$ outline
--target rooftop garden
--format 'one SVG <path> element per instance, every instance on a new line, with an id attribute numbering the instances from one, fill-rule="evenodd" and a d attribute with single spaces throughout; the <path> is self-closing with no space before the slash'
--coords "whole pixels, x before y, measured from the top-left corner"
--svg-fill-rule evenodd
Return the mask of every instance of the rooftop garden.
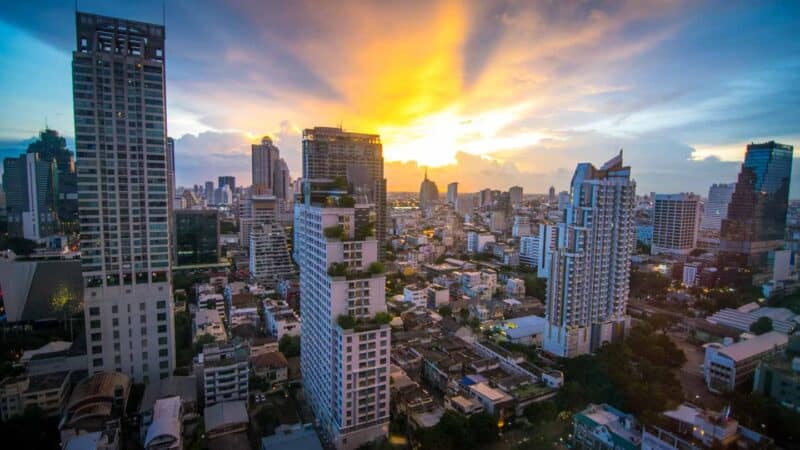
<path id="1" fill-rule="evenodd" d="M 344 227 L 340 224 L 335 225 L 323 228 L 323 233 L 326 238 L 333 239 L 343 239 L 345 236 L 345 232 Z"/>
<path id="2" fill-rule="evenodd" d="M 344 263 L 335 262 L 330 264 L 327 271 L 328 275 L 332 277 L 345 277 L 348 279 L 360 279 L 382 274 L 385 272 L 385 266 L 380 262 L 377 261 L 370 264 L 365 271 L 356 270 L 352 270 Z"/>
<path id="3" fill-rule="evenodd" d="M 337 324 L 343 329 L 347 330 L 351 329 L 357 332 L 377 329 L 386 324 L 390 323 L 392 316 L 386 312 L 378 312 L 371 318 L 359 318 L 346 314 L 337 316 Z"/>

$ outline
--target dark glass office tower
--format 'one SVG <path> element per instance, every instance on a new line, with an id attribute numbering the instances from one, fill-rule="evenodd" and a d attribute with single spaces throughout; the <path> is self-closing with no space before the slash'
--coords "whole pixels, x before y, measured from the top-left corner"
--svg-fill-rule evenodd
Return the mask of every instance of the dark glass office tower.
<path id="1" fill-rule="evenodd" d="M 213 208 L 208 210 L 175 210 L 175 239 L 176 243 L 174 259 L 178 266 L 210 264 L 215 264 L 219 262 L 220 254 L 220 244 L 219 235 L 220 231 L 219 218 L 219 212 Z"/>
<path id="2" fill-rule="evenodd" d="M 768 252 L 780 247 L 785 237 L 786 218 L 787 214 L 793 152 L 793 146 L 771 142 L 748 145 L 746 154 L 728 210 L 728 217 L 722 221 L 720 251 L 722 263 L 732 265 L 748 265 L 757 267 L 765 265 Z"/>

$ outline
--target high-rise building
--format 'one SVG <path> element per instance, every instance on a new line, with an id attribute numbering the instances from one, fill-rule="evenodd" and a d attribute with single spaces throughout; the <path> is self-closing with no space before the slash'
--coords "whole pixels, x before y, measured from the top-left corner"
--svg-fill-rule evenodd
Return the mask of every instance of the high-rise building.
<path id="1" fill-rule="evenodd" d="M 84 304 L 89 372 L 116 371 L 128 374 L 137 382 L 148 382 L 169 376 L 175 367 L 174 308 L 172 298 L 170 240 L 172 199 L 168 196 L 165 94 L 165 33 L 164 26 L 78 12 L 76 16 L 76 49 L 73 54 L 73 82 L 82 267 L 84 278 Z"/>
<path id="2" fill-rule="evenodd" d="M 435 182 L 427 178 L 427 169 L 426 167 L 424 179 L 420 185 L 419 198 L 419 205 L 422 210 L 424 210 L 428 208 L 438 201 L 439 195 L 438 188 Z"/>
<path id="3" fill-rule="evenodd" d="M 176 190 L 177 188 L 175 176 L 176 167 L 175 164 L 175 143 L 173 138 L 167 136 L 166 143 L 166 150 L 167 154 L 166 158 L 167 164 L 167 172 L 168 194 L 174 203 L 176 196 Z"/>
<path id="4" fill-rule="evenodd" d="M 491 206 L 493 202 L 493 197 L 492 190 L 488 188 L 479 191 L 479 206 L 484 207 Z"/>
<path id="5" fill-rule="evenodd" d="M 57 180 L 55 180 L 54 188 L 56 193 L 58 215 L 61 231 L 76 231 L 78 202 L 77 197 L 77 182 L 73 153 L 66 148 L 66 140 L 57 131 L 47 128 L 39 133 L 39 139 L 28 146 L 27 153 L 36 153 L 41 161 L 48 162 L 55 161 L 57 168 Z"/>
<path id="6" fill-rule="evenodd" d="M 209 199 L 208 203 L 214 205 L 221 206 L 225 206 L 230 205 L 233 201 L 233 194 L 229 185 L 223 185 L 214 190 L 213 196 Z"/>
<path id="7" fill-rule="evenodd" d="M 204 186 L 203 197 L 209 202 L 213 202 L 214 190 L 214 185 L 213 181 L 205 181 Z"/>
<path id="8" fill-rule="evenodd" d="M 255 186 L 262 186 L 266 189 L 265 193 L 274 194 L 274 174 L 277 163 L 280 157 L 278 148 L 273 143 L 270 137 L 264 136 L 259 144 L 255 144 L 251 145 L 252 183 Z"/>
<path id="9" fill-rule="evenodd" d="M 374 205 L 353 203 L 352 190 L 349 194 L 342 188 L 332 187 L 330 182 L 316 183 L 304 178 L 304 201 L 295 204 L 294 225 L 294 245 L 295 259 L 300 268 L 301 336 L 303 347 L 301 354 L 301 370 L 306 397 L 327 440 L 340 449 L 355 449 L 363 444 L 388 435 L 389 405 L 390 327 L 382 318 L 386 319 L 385 290 L 385 277 L 382 273 L 382 265 L 378 263 L 379 241 L 368 233 L 375 216 Z"/>
<path id="10" fill-rule="evenodd" d="M 768 252 L 781 246 L 785 235 L 793 152 L 793 146 L 770 141 L 765 143 L 749 144 L 728 209 L 727 218 L 722 220 L 720 240 L 720 251 L 723 262 L 742 265 L 765 266 Z"/>
<path id="11" fill-rule="evenodd" d="M 713 184 L 710 188 L 700 228 L 704 232 L 716 234 L 720 232 L 722 220 L 726 219 L 729 204 L 735 187 L 735 183 L 727 184 Z"/>
<path id="12" fill-rule="evenodd" d="M 295 270 L 291 260 L 285 230 L 280 224 L 273 222 L 256 224 L 252 229 L 250 236 L 249 260 L 250 276 L 261 284 L 268 288 L 275 288 L 281 280 L 295 276 Z"/>
<path id="13" fill-rule="evenodd" d="M 630 258 L 634 247 L 635 182 L 630 179 L 630 167 L 624 166 L 621 152 L 598 169 L 589 163 L 578 164 L 572 179 L 570 196 L 571 202 L 566 207 L 563 221 L 559 225 L 558 248 L 551 255 L 547 287 L 546 326 L 543 346 L 546 351 L 562 357 L 572 357 L 592 352 L 605 342 L 613 341 L 624 336 L 627 322 L 626 309 L 629 292 Z"/>
<path id="14" fill-rule="evenodd" d="M 240 243 L 243 249 L 250 249 L 250 238 L 253 228 L 258 225 L 276 223 L 278 218 L 278 210 L 279 206 L 277 198 L 271 195 L 261 194 L 255 194 L 251 191 L 240 201 L 239 206 L 240 227 L 239 231 L 240 237 Z M 257 186 L 253 186 L 254 191 Z"/>
<path id="15" fill-rule="evenodd" d="M 458 182 L 454 182 L 447 185 L 447 203 L 453 207 L 453 208 L 458 209 Z"/>
<path id="16" fill-rule="evenodd" d="M 513 217 L 512 232 L 512 237 L 520 237 L 530 235 L 532 234 L 531 218 L 528 216 L 520 215 L 516 215 Z"/>
<path id="17" fill-rule="evenodd" d="M 173 260 L 178 266 L 216 264 L 220 261 L 220 232 L 219 211 L 215 209 L 194 210 L 184 209 L 176 209 L 174 223 L 175 232 L 173 237 L 175 242 Z"/>
<path id="18" fill-rule="evenodd" d="M 555 186 L 550 186 L 548 194 L 548 201 L 551 205 L 555 203 L 556 199 L 556 191 L 554 187 Z"/>
<path id="19" fill-rule="evenodd" d="M 56 160 L 41 160 L 38 153 L 25 153 L 16 158 L 4 158 L 3 186 L 6 196 L 6 206 L 9 236 L 37 241 L 41 240 L 59 231 L 57 193 L 58 177 Z"/>
<path id="20" fill-rule="evenodd" d="M 523 199 L 523 188 L 519 186 L 512 186 L 509 190 L 509 198 L 511 206 L 517 206 L 521 204 Z"/>
<path id="21" fill-rule="evenodd" d="M 282 158 L 277 161 L 273 175 L 273 193 L 279 200 L 288 201 L 292 200 L 291 183 L 291 179 L 289 169 L 287 164 Z"/>
<path id="22" fill-rule="evenodd" d="M 229 186 L 231 192 L 235 192 L 236 188 L 236 180 L 234 176 L 219 176 L 218 179 L 218 187 L 221 188 L 225 186 Z"/>
<path id="23" fill-rule="evenodd" d="M 360 203 L 374 203 L 376 215 L 376 233 L 380 249 L 385 242 L 387 227 L 386 184 L 383 165 L 382 146 L 379 135 L 347 132 L 340 128 L 324 127 L 303 130 L 303 178 L 307 180 L 324 179 L 344 181 Z M 383 256 L 380 250 L 379 258 Z"/>
<path id="24" fill-rule="evenodd" d="M 695 248 L 697 241 L 697 233 L 700 216 L 700 197 L 691 193 L 683 193 L 679 194 L 659 194 L 655 196 L 655 202 L 653 218 L 653 231 L 651 249 L 652 255 L 664 254 L 687 255 Z"/>

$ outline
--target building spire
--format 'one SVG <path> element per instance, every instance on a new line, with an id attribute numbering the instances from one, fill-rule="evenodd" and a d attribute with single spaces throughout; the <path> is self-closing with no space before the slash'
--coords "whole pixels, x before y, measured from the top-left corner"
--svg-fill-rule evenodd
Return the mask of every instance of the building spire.
<path id="1" fill-rule="evenodd" d="M 427 174 L 428 170 L 427 166 L 425 166 L 424 180 L 427 181 L 428 179 L 428 178 Z"/>

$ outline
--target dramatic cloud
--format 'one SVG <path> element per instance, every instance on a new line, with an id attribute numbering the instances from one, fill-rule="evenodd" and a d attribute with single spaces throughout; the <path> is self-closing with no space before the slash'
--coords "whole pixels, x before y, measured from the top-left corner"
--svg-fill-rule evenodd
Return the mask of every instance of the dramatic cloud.
<path id="1" fill-rule="evenodd" d="M 276 140 L 295 177 L 300 174 L 300 141 L 302 128 L 340 123 L 348 130 L 381 133 L 390 189 L 417 190 L 424 164 L 441 185 L 457 179 L 465 190 L 518 184 L 539 192 L 551 184 L 565 189 L 577 161 L 602 162 L 623 146 L 641 190 L 706 192 L 708 184 L 734 179 L 747 142 L 770 139 L 800 145 L 800 40 L 793 38 L 800 23 L 800 4 L 793 2 L 758 3 L 618 0 L 540 2 L 427 0 L 314 2 L 171 0 L 166 5 L 169 132 L 178 138 L 178 183 L 193 184 L 228 172 L 249 181 L 248 145 L 267 133 Z M 71 3 L 54 0 L 19 3 L 0 11 L 0 60 L 14 71 L 0 71 L 0 94 L 10 105 L 0 115 L 0 139 L 22 140 L 36 133 L 46 115 L 65 135 L 72 135 L 69 62 L 74 38 Z M 81 10 L 157 22 L 162 20 L 161 1 L 117 2 L 81 0 Z M 793 195 L 800 195 L 799 183 L 793 183 Z"/>

